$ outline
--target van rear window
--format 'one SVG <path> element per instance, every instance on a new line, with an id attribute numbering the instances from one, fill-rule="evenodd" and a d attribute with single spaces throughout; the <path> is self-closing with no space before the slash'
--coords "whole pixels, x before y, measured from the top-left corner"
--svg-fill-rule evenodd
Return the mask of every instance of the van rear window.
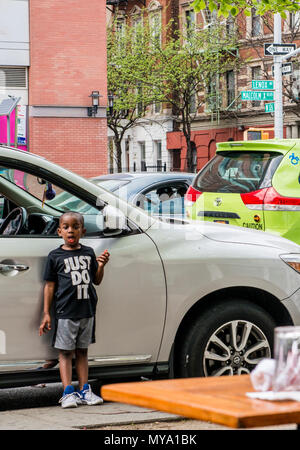
<path id="1" fill-rule="evenodd" d="M 271 185 L 272 176 L 283 158 L 283 154 L 276 152 L 269 152 L 257 151 L 246 152 L 234 151 L 232 152 L 226 152 L 218 153 L 205 167 L 196 178 L 194 184 L 195 188 L 202 192 L 213 192 L 244 193 L 254 191 Z"/>

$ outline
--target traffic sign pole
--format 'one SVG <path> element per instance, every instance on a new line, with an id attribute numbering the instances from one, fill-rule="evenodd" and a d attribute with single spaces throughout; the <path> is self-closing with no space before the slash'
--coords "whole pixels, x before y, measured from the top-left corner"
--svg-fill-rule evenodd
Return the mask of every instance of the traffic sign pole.
<path id="1" fill-rule="evenodd" d="M 275 97 L 274 126 L 274 130 L 275 138 L 283 138 L 283 111 L 282 88 L 282 57 L 274 54 L 274 83 Z M 282 35 L 281 28 L 281 17 L 279 13 L 274 14 L 274 42 L 281 44 Z"/>

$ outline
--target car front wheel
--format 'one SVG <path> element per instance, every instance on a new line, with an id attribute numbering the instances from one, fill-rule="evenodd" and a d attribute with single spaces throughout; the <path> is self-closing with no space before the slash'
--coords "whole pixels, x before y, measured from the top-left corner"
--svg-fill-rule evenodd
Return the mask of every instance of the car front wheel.
<path id="1" fill-rule="evenodd" d="M 273 335 L 276 324 L 272 317 L 261 307 L 248 301 L 236 298 L 213 306 L 198 316 L 189 329 L 179 350 L 178 375 L 182 377 L 211 376 L 246 374 L 251 372 L 261 359 L 271 357 L 273 345 Z"/>

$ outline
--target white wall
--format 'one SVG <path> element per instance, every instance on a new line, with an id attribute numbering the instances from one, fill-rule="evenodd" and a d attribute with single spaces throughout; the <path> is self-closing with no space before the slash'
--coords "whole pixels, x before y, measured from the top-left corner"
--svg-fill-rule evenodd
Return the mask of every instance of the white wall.
<path id="1" fill-rule="evenodd" d="M 126 169 L 125 154 L 125 143 L 128 138 L 129 140 L 129 148 L 130 168 L 132 169 L 135 163 L 137 171 L 140 171 L 141 165 L 140 142 L 145 142 L 146 158 L 146 166 L 156 166 L 156 156 L 155 141 L 161 141 L 162 145 L 162 164 L 167 163 L 167 170 L 170 170 L 171 166 L 171 157 L 167 149 L 166 136 L 167 131 L 172 131 L 172 120 L 168 120 L 162 120 L 159 122 L 142 121 L 137 125 L 126 133 L 123 139 L 122 146 L 122 167 Z M 109 138 L 113 136 L 112 132 L 108 127 L 108 136 Z"/>
<path id="2" fill-rule="evenodd" d="M 0 66 L 29 66 L 29 23 L 28 0 L 0 0 Z"/>

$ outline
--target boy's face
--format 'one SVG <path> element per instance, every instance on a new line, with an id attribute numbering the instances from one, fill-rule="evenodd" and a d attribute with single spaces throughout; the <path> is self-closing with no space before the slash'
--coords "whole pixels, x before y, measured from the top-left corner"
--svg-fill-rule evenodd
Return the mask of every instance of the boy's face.
<path id="1" fill-rule="evenodd" d="M 58 234 L 63 238 L 65 243 L 64 248 L 76 249 L 79 245 L 79 241 L 86 231 L 79 217 L 72 215 L 65 214 L 61 219 L 58 230 Z"/>

